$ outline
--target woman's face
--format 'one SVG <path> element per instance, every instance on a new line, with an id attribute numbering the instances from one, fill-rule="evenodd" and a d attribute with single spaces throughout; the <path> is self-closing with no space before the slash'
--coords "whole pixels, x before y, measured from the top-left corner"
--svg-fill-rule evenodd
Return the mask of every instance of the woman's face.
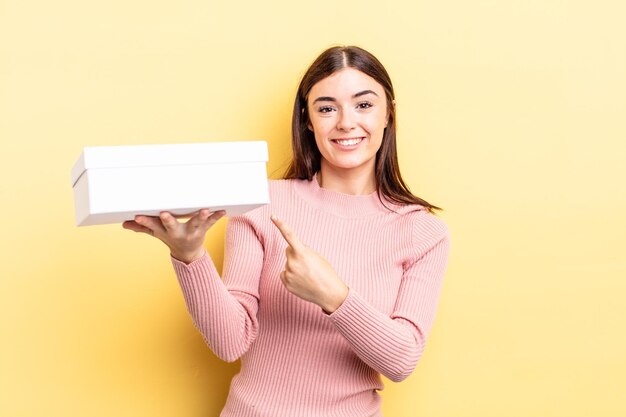
<path id="1" fill-rule="evenodd" d="M 344 170 L 357 170 L 372 176 L 374 172 L 376 154 L 381 145 L 388 118 L 387 101 L 383 87 L 371 77 L 353 68 L 348 67 L 334 73 L 315 84 L 311 89 L 308 96 L 307 109 L 310 116 L 309 129 L 313 131 L 317 146 L 322 156 L 321 164 L 323 169 Z"/>

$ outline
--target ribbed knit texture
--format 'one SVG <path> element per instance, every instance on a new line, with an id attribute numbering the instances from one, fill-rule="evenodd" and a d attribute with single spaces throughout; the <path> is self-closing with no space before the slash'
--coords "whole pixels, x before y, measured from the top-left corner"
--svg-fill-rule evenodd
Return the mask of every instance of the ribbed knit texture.
<path id="1" fill-rule="evenodd" d="M 421 356 L 432 324 L 449 251 L 449 234 L 445 223 L 419 206 L 398 206 L 386 203 L 392 212 L 380 202 L 376 193 L 365 196 L 350 196 L 321 188 L 315 180 L 270 180 L 270 204 L 229 220 L 227 227 L 223 282 L 208 255 L 187 265 L 172 258 L 188 309 L 196 326 L 216 355 L 227 361 L 241 360 L 241 370 L 233 379 L 222 417 L 360 417 L 381 416 L 381 400 L 377 391 L 383 389 L 380 373 L 394 381 L 401 381 L 412 372 Z M 327 259 L 349 288 L 348 297 L 336 311 L 327 315 L 316 305 L 300 299 L 287 291 L 278 277 L 284 268 L 286 243 L 270 219 L 270 213 L 275 214 L 292 228 L 301 241 Z"/>

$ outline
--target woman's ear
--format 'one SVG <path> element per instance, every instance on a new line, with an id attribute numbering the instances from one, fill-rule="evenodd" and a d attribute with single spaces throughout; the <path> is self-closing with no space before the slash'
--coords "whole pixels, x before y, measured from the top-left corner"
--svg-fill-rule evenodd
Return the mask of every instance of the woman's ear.
<path id="1" fill-rule="evenodd" d="M 386 128 L 388 126 L 389 118 L 391 113 L 391 109 L 388 109 L 387 112 L 386 119 L 384 127 Z M 392 100 L 392 104 L 394 113 L 395 113 L 396 107 L 396 101 L 394 100 Z"/>
<path id="2" fill-rule="evenodd" d="M 311 131 L 313 132 L 313 127 L 310 121 L 310 120 L 306 114 L 306 112 L 304 106 L 301 110 L 301 113 L 302 117 L 306 117 L 307 119 L 307 128 Z"/>

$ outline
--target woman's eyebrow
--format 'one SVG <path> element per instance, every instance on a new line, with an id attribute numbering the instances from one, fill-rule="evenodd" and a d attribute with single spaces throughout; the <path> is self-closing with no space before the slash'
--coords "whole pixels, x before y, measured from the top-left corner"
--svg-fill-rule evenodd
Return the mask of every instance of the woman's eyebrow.
<path id="1" fill-rule="evenodd" d="M 327 101 L 336 102 L 336 99 L 333 97 L 325 96 L 321 96 L 323 97 L 319 97 L 314 100 L 313 103 L 314 104 L 319 101 Z"/>
<path id="2" fill-rule="evenodd" d="M 364 95 L 371 94 L 372 94 L 378 97 L 378 94 L 371 90 L 364 90 L 362 91 L 357 93 L 352 96 L 353 98 L 357 98 Z"/>
<path id="3" fill-rule="evenodd" d="M 353 95 L 352 98 L 357 98 L 363 96 L 363 95 L 372 94 L 378 97 L 377 93 L 371 90 L 363 90 Z M 324 101 L 337 102 L 336 98 L 328 96 L 322 96 L 317 98 L 313 101 L 313 105 L 314 104 L 319 101 Z"/>

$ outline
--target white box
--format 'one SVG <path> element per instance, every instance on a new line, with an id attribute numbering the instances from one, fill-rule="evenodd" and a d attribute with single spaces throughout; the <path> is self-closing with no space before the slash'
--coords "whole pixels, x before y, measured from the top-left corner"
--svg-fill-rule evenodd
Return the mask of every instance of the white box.
<path id="1" fill-rule="evenodd" d="M 260 141 L 245 142 L 225 142 L 155 145 L 86 147 L 71 171 L 77 225 L 82 226 L 121 222 L 134 219 L 136 214 L 157 215 L 163 210 L 178 215 L 189 214 L 203 208 L 214 210 L 224 210 L 231 216 L 240 214 L 269 202 L 266 163 L 268 159 L 267 143 Z"/>

